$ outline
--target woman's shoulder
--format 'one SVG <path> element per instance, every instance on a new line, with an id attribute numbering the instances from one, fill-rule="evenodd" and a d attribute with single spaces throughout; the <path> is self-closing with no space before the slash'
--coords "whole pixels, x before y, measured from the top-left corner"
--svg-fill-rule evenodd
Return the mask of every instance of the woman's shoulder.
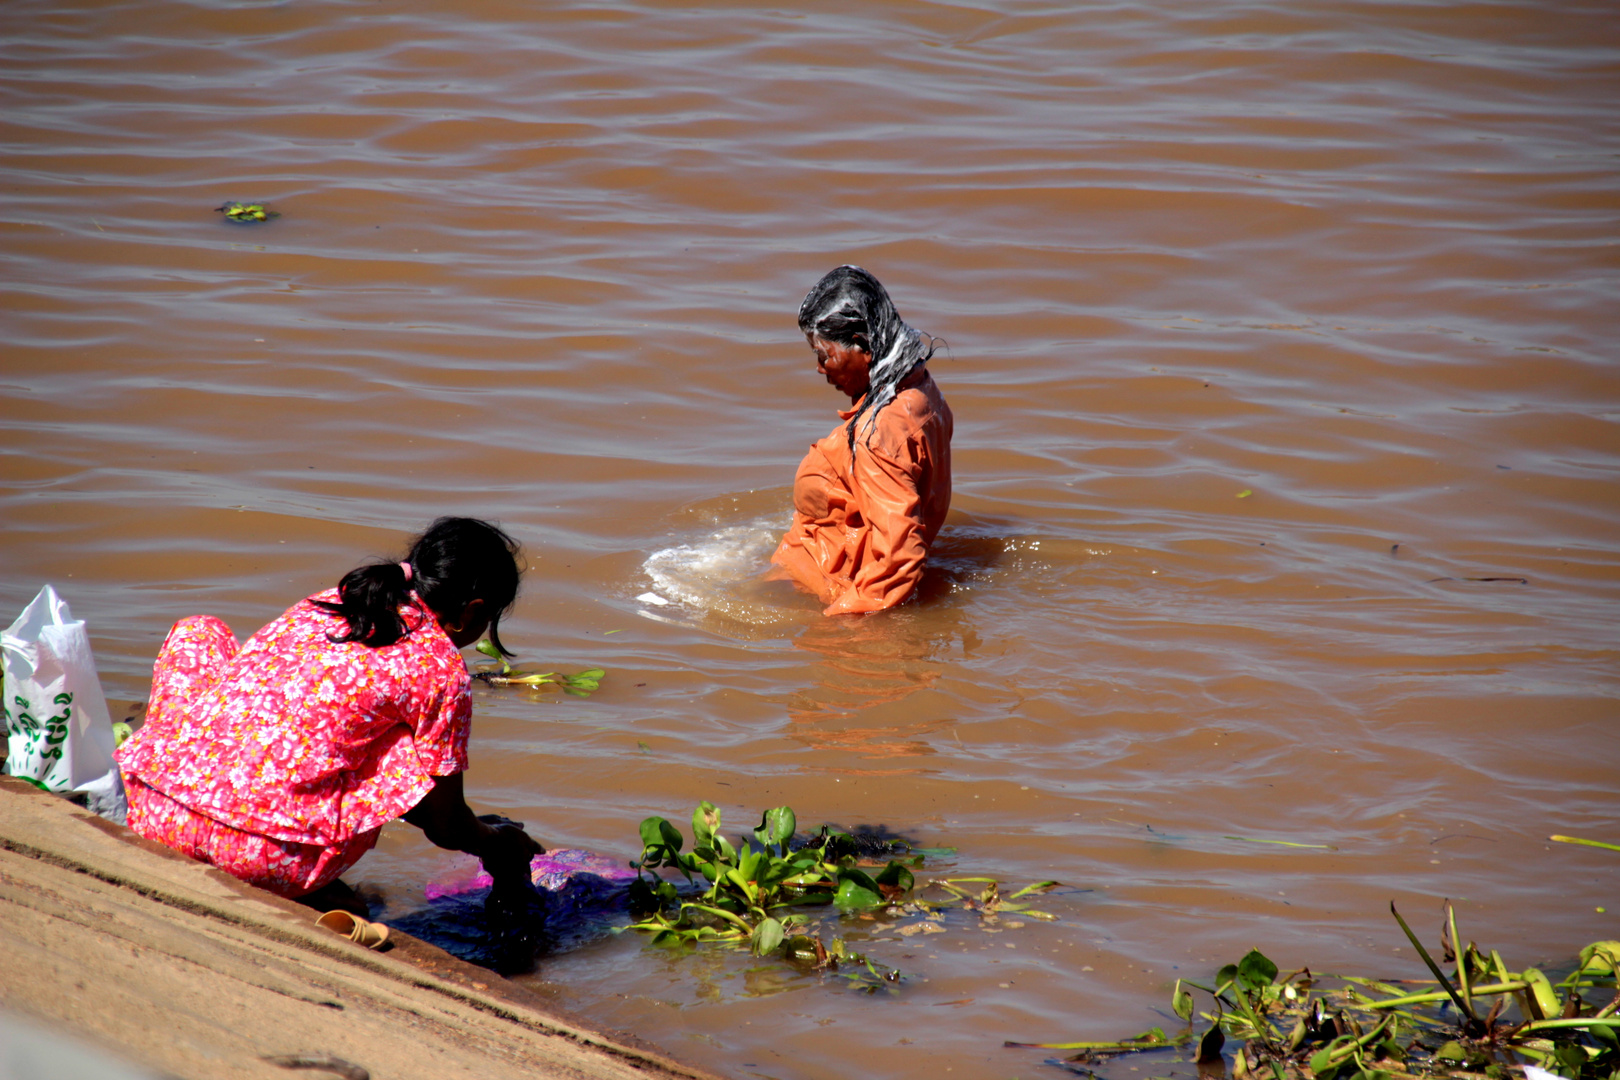
<path id="1" fill-rule="evenodd" d="M 882 410 L 881 420 L 887 420 L 891 426 L 899 426 L 905 429 L 916 430 L 940 416 L 948 414 L 949 410 L 941 392 L 929 373 L 925 369 L 919 377 L 908 379 L 892 401 Z"/>
<path id="2" fill-rule="evenodd" d="M 914 385 L 908 387 L 938 406 L 944 405 L 944 396 L 937 383 L 932 377 L 931 371 L 925 367 L 921 372 L 921 376 Z"/>
<path id="3" fill-rule="evenodd" d="M 296 649 L 306 654 L 310 648 L 354 655 L 347 662 L 374 654 L 381 658 L 398 658 L 408 664 L 430 659 L 442 668 L 466 671 L 461 655 L 430 613 L 415 595 L 398 609 L 407 632 L 392 644 L 375 648 L 357 643 L 333 641 L 347 629 L 343 616 L 325 605 L 336 605 L 340 598 L 338 590 L 334 588 L 313 594 L 299 601 L 253 636 L 249 643 L 261 649 Z"/>
<path id="4" fill-rule="evenodd" d="M 864 430 L 857 441 L 876 454 L 900 462 L 911 461 L 924 451 L 923 446 L 936 448 L 927 452 L 938 453 L 941 444 L 948 448 L 953 422 L 949 407 L 925 369 L 921 376 L 908 379 L 892 400 L 879 411 L 869 430 Z"/>
<path id="5" fill-rule="evenodd" d="M 413 593 L 411 603 L 399 609 L 408 632 L 397 641 L 381 649 L 403 660 L 408 671 L 433 672 L 436 679 L 446 680 L 456 688 L 464 689 L 471 683 L 465 659 L 428 609 Z"/>
<path id="6" fill-rule="evenodd" d="M 339 597 L 336 588 L 319 592 L 296 602 L 279 616 L 250 637 L 244 648 L 293 635 L 307 635 L 318 629 L 325 633 L 333 620 L 340 618 L 323 607 L 321 603 L 336 603 Z"/>

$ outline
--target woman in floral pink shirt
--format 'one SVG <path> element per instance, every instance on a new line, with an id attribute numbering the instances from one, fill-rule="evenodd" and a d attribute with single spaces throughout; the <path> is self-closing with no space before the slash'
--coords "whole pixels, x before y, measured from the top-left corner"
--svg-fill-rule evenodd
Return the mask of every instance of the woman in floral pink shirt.
<path id="1" fill-rule="evenodd" d="M 438 846 L 477 854 L 500 887 L 527 883 L 529 858 L 544 851 L 516 822 L 475 816 L 462 797 L 471 711 L 470 678 L 459 651 L 485 634 L 502 653 L 497 622 L 515 600 L 520 574 L 515 540 L 488 522 L 442 517 L 414 542 L 405 561 L 364 566 L 348 573 L 336 588 L 301 601 L 239 646 L 226 624 L 210 616 L 191 616 L 175 625 L 158 656 L 146 724 L 117 754 L 129 793 L 129 826 L 138 833 L 283 896 L 302 899 L 329 886 L 375 844 L 382 825 L 399 817 L 418 827 Z M 356 899 L 338 882 L 329 906 L 354 908 Z"/>

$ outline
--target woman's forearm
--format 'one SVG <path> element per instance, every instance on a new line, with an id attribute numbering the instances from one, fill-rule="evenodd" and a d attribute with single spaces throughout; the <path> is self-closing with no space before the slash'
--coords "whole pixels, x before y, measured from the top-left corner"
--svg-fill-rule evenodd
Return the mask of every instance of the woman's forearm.
<path id="1" fill-rule="evenodd" d="M 436 778 L 433 789 L 403 817 L 406 821 L 422 829 L 429 841 L 442 848 L 467 852 L 476 856 L 495 879 L 497 887 L 508 887 L 528 882 L 530 861 L 533 856 L 544 853 L 545 848 L 528 835 L 520 824 L 497 818 L 492 821 L 481 819 L 466 805 L 462 775 L 458 773 Z"/>
<path id="2" fill-rule="evenodd" d="M 434 787 L 419 803 L 404 815 L 404 820 L 421 829 L 428 840 L 436 846 L 447 849 L 480 854 L 494 832 L 493 827 L 479 820 L 465 801 L 462 773 L 435 778 Z"/>

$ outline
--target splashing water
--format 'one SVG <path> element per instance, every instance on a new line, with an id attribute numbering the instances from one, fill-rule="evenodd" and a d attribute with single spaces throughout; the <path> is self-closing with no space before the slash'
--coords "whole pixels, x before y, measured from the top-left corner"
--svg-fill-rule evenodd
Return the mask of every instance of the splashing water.
<path id="1" fill-rule="evenodd" d="M 675 613 L 669 605 L 677 605 L 691 616 L 716 616 L 757 628 L 799 621 L 812 602 L 793 603 L 797 595 L 787 583 L 763 580 L 770 567 L 769 559 L 786 524 L 785 516 L 778 514 L 715 530 L 700 539 L 655 551 L 647 557 L 643 568 L 654 587 L 636 598 L 665 617 Z"/>

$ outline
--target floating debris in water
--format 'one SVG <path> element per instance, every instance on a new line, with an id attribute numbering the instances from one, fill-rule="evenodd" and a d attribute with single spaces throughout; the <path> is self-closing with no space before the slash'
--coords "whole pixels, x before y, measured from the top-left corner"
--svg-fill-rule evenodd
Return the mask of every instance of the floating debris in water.
<path id="1" fill-rule="evenodd" d="M 1305 843 L 1273 839 L 1269 839 L 1234 836 L 1223 836 L 1223 839 L 1252 843 L 1265 844 L 1298 848 L 1309 848 L 1335 851 L 1339 849 L 1335 845 Z"/>
<path id="2" fill-rule="evenodd" d="M 264 204 L 227 202 L 215 208 L 215 212 L 223 213 L 227 221 L 239 224 L 255 224 L 264 222 L 271 218 L 281 216 L 278 212 L 268 209 Z"/>
<path id="3" fill-rule="evenodd" d="M 1620 845 L 1600 841 L 1555 834 L 1549 837 L 1551 841 L 1601 848 L 1620 852 Z"/>
<path id="4" fill-rule="evenodd" d="M 573 696 L 587 697 L 600 686 L 600 682 L 605 676 L 604 669 L 591 669 L 567 676 L 556 672 L 525 672 L 513 667 L 487 638 L 476 646 L 477 651 L 498 661 L 499 668 L 488 668 L 472 673 L 472 677 L 494 687 L 516 686 L 534 690 L 553 685 Z"/>

